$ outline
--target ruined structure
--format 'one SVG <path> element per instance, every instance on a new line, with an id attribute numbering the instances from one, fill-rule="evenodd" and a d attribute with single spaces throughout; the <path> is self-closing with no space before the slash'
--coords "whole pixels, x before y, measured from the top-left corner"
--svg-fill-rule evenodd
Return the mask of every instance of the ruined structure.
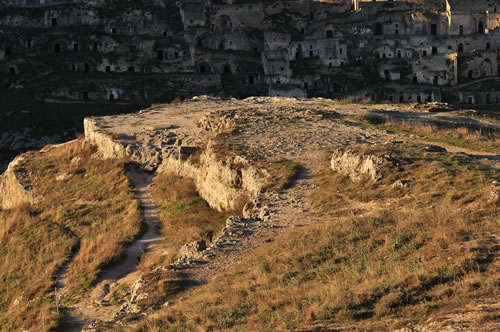
<path id="1" fill-rule="evenodd" d="M 472 104 L 500 103 L 500 81 L 498 77 L 498 52 L 500 36 L 500 1 L 444 0 L 423 1 L 301 0 L 278 1 L 266 0 L 88 0 L 1 0 L 0 5 L 0 81 L 2 88 L 26 88 L 39 99 L 159 102 L 202 94 L 241 98 L 254 95 L 367 99 L 378 101 L 411 102 L 443 101 Z"/>

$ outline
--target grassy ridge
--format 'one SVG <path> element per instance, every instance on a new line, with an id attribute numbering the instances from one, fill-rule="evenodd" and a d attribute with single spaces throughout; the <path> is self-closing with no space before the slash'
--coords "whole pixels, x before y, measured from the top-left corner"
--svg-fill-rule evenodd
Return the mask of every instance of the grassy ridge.
<path id="1" fill-rule="evenodd" d="M 426 154 L 413 146 L 390 152 L 403 160 L 399 170 L 395 169 L 380 183 L 355 183 L 338 174 L 327 172 L 318 176 L 319 189 L 316 193 L 318 206 L 332 221 L 323 225 L 306 227 L 282 235 L 257 250 L 240 264 L 194 292 L 190 298 L 130 329 L 134 331 L 235 330 L 283 331 L 320 325 L 352 325 L 377 329 L 402 325 L 409 321 L 420 321 L 432 315 L 472 303 L 483 297 L 493 297 L 500 294 L 500 273 L 493 258 L 498 247 L 492 239 L 500 224 L 500 203 L 487 201 L 489 186 L 492 180 L 499 180 L 497 172 L 475 166 L 474 161 L 445 154 Z M 398 178 L 409 180 L 410 186 L 406 188 L 393 187 L 392 182 Z M 480 318 L 484 324 L 495 319 L 494 315 Z"/>
<path id="2" fill-rule="evenodd" d="M 470 128 L 466 126 L 455 128 L 441 128 L 435 124 L 429 123 L 416 123 L 404 121 L 399 121 L 388 119 L 384 117 L 373 113 L 362 116 L 351 116 L 351 119 L 389 131 L 401 134 L 409 135 L 413 135 L 429 141 L 448 144 L 454 146 L 467 149 L 488 152 L 497 153 L 500 142 L 500 133 L 486 128 Z"/>
<path id="3" fill-rule="evenodd" d="M 6 331 L 21 327 L 34 330 L 41 330 L 57 324 L 53 291 L 54 277 L 62 263 L 72 254 L 72 249 L 79 245 L 79 249 L 69 267 L 65 283 L 71 295 L 76 295 L 86 290 L 96 279 L 101 268 L 121 255 L 127 243 L 140 232 L 141 216 L 139 206 L 124 171 L 124 164 L 116 161 L 103 161 L 91 157 L 96 149 L 80 140 L 52 149 L 43 153 L 25 153 L 24 166 L 30 175 L 39 203 L 6 211 L 0 211 L 0 264 L 4 268 L 0 270 L 0 287 L 3 295 L 0 304 L 0 326 Z"/>

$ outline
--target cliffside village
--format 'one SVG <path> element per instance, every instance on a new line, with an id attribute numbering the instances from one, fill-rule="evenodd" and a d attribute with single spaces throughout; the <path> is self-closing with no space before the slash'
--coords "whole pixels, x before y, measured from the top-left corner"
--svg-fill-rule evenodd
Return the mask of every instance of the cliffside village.
<path id="1" fill-rule="evenodd" d="M 38 100 L 137 102 L 167 102 L 177 97 L 183 98 L 203 94 L 240 98 L 256 95 L 339 98 L 400 102 L 419 102 L 442 101 L 467 104 L 500 103 L 500 80 L 498 74 L 500 39 L 500 0 L 365 1 L 357 0 L 90 0 L 0 0 L 0 89 L 24 89 Z"/>

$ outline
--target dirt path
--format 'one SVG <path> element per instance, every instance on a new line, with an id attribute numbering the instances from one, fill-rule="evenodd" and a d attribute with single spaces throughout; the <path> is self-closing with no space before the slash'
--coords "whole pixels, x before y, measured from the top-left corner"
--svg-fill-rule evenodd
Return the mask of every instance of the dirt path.
<path id="1" fill-rule="evenodd" d="M 158 229 L 159 224 L 157 208 L 153 201 L 151 190 L 151 186 L 153 179 L 153 174 L 136 169 L 128 169 L 127 175 L 135 188 L 137 196 L 143 209 L 144 221 L 147 227 L 146 231 L 127 249 L 123 258 L 105 269 L 98 279 L 97 284 L 88 294 L 83 300 L 76 304 L 67 308 L 59 330 L 64 332 L 81 331 L 85 325 L 97 320 L 102 321 L 107 321 L 112 320 L 120 306 L 112 306 L 103 300 L 113 287 L 120 284 L 133 282 L 136 274 L 135 269 L 142 255 L 146 250 L 150 250 L 157 243 L 162 239 Z M 65 278 L 65 272 L 67 268 L 66 266 L 59 275 L 61 279 L 57 281 L 60 296 L 64 296 Z"/>

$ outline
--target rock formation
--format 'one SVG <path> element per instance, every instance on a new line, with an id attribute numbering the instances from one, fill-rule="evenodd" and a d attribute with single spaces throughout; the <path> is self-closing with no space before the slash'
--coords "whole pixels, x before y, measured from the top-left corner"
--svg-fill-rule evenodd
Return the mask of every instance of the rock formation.
<path id="1" fill-rule="evenodd" d="M 383 170 L 391 165 L 390 158 L 383 156 L 378 156 L 371 154 L 354 152 L 356 151 L 349 149 L 339 148 L 333 152 L 331 160 L 331 169 L 342 174 L 350 177 L 352 181 L 357 182 L 361 181 L 364 176 L 368 176 L 372 181 L 379 181 L 383 176 Z"/>

